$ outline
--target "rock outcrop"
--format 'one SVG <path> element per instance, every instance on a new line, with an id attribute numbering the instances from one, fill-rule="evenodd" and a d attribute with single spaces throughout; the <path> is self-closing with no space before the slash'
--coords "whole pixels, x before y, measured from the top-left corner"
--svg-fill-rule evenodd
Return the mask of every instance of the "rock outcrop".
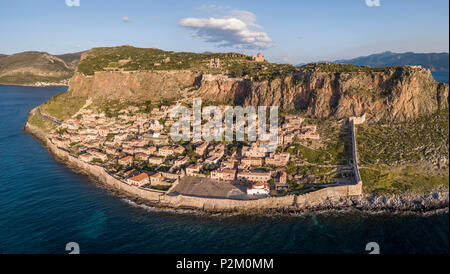
<path id="1" fill-rule="evenodd" d="M 296 72 L 290 76 L 269 81 L 257 82 L 221 76 L 205 75 L 200 82 L 197 94 L 204 98 L 241 105 L 276 105 L 287 111 L 300 111 L 321 118 L 334 117 L 338 119 L 353 116 L 359 116 L 365 113 L 369 120 L 404 120 L 436 111 L 440 107 L 448 107 L 448 85 L 433 80 L 430 70 L 416 67 L 401 67 L 401 69 L 388 69 L 382 72 L 337 73 L 316 71 L 306 72 Z"/>
<path id="2" fill-rule="evenodd" d="M 449 85 L 435 81 L 432 76 L 430 70 L 419 67 L 404 67 L 388 68 L 381 70 L 350 72 L 334 72 L 318 70 L 297 71 L 287 76 L 264 81 L 255 81 L 239 78 L 234 78 L 221 74 L 212 75 L 190 70 L 150 71 L 108 71 L 96 72 L 91 77 L 77 72 L 70 82 L 70 87 L 74 95 L 89 96 L 95 98 L 121 98 L 133 100 L 160 100 L 164 98 L 175 98 L 185 96 L 186 88 L 190 87 L 194 90 L 192 96 L 201 97 L 210 101 L 239 105 L 263 105 L 268 106 L 275 105 L 286 111 L 298 111 L 321 118 L 341 118 L 365 114 L 369 121 L 389 120 L 401 121 L 434 112 L 440 108 L 448 108 L 448 99 Z"/>
<path id="3" fill-rule="evenodd" d="M 157 100 L 180 97 L 185 88 L 193 86 L 200 73 L 186 70 L 172 71 L 145 71 L 133 72 L 121 71 L 97 72 L 92 76 L 87 76 L 77 72 L 70 81 L 70 88 L 74 96 L 88 96 L 95 99 L 118 99 L 141 100 Z"/>

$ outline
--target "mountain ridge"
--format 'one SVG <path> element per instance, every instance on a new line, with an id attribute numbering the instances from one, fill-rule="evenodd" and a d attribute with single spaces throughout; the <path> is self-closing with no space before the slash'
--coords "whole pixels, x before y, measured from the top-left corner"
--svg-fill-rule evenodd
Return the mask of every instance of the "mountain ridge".
<path id="1" fill-rule="evenodd" d="M 385 66 L 406 65 L 420 65 L 433 71 L 449 71 L 449 52 L 431 53 L 419 53 L 411 52 L 397 53 L 389 51 L 373 54 L 366 56 L 362 56 L 350 59 L 342 59 L 333 61 L 334 63 L 345 64 L 350 64 L 364 66 L 381 67 Z"/>
<path id="2" fill-rule="evenodd" d="M 4 55 L 0 56 L 0 84 L 38 85 L 43 83 L 54 84 L 65 84 L 73 75 L 80 59 L 82 52 L 57 55 L 53 55 L 46 52 L 32 51 L 27 51 L 9 55 Z"/>

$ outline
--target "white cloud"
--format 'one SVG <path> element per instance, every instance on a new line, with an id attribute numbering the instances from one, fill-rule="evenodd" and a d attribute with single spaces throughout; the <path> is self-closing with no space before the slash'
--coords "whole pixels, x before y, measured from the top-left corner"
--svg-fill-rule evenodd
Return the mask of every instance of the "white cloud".
<path id="1" fill-rule="evenodd" d="M 265 32 L 259 32 L 250 30 L 250 27 L 262 28 L 255 24 L 256 16 L 250 12 L 236 10 L 229 14 L 231 15 L 224 18 L 185 18 L 180 20 L 179 24 L 184 27 L 194 30 L 194 36 L 204 39 L 207 42 L 217 43 L 221 47 L 228 47 L 252 49 L 261 49 L 270 47 L 272 40 Z"/>
<path id="2" fill-rule="evenodd" d="M 124 15 L 121 19 L 121 21 L 127 23 L 127 22 L 131 22 L 131 19 L 129 17 L 125 16 Z"/>
<path id="3" fill-rule="evenodd" d="M 256 15 L 253 13 L 249 11 L 241 10 L 232 10 L 231 12 L 230 10 L 230 14 L 229 18 L 237 18 L 246 23 L 249 27 L 262 28 L 260 25 L 255 24 L 256 19 Z"/>

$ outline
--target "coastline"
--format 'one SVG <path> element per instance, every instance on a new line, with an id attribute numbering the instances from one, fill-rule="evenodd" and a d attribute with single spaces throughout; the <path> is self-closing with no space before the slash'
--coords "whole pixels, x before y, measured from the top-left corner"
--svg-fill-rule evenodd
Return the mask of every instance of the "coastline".
<path id="1" fill-rule="evenodd" d="M 337 197 L 333 199 L 323 195 L 319 201 L 312 202 L 306 198 L 306 202 L 298 203 L 299 196 L 291 195 L 280 197 L 270 197 L 251 201 L 194 197 L 181 195 L 171 196 L 159 191 L 148 191 L 135 186 L 128 185 L 106 173 L 102 167 L 93 165 L 83 162 L 58 148 L 53 144 L 48 142 L 45 133 L 27 122 L 24 127 L 24 132 L 36 138 L 49 152 L 55 159 L 63 163 L 76 172 L 85 174 L 99 186 L 109 191 L 114 195 L 134 205 L 155 211 L 165 211 L 179 213 L 218 215 L 233 215 L 238 214 L 261 215 L 282 215 L 291 216 L 308 214 L 312 212 L 316 213 L 333 212 L 339 213 L 354 212 L 373 214 L 410 214 L 431 215 L 449 211 L 449 189 L 440 188 L 428 194 L 410 194 L 386 196 L 382 195 L 378 196 L 364 194 L 359 196 Z"/>
<path id="2" fill-rule="evenodd" d="M 68 84 L 66 83 L 50 83 L 42 84 L 42 85 L 34 83 L 35 84 L 28 84 L 10 83 L 0 83 L 1 86 L 10 86 L 27 87 L 68 87 Z"/>

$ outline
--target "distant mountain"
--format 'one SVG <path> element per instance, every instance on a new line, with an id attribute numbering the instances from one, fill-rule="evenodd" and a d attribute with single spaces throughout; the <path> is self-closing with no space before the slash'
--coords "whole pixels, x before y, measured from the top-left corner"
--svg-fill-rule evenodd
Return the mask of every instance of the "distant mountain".
<path id="1" fill-rule="evenodd" d="M 362 66 L 381 67 L 389 66 L 406 65 L 420 65 L 423 67 L 428 68 L 432 71 L 449 71 L 449 53 L 415 53 L 411 52 L 401 53 L 395 53 L 388 51 L 382 53 L 365 56 L 347 60 L 337 60 L 333 63 L 346 64 L 350 64 Z"/>
<path id="2" fill-rule="evenodd" d="M 54 83 L 63 83 L 73 75 L 81 56 L 81 52 L 59 55 L 54 55 L 44 52 L 31 51 L 8 55 L 0 55 L 0 84 L 34 85 L 39 82 Z"/>
<path id="3" fill-rule="evenodd" d="M 79 52 L 75 53 L 70 53 L 58 55 L 53 55 L 63 60 L 68 66 L 74 70 L 75 70 L 80 60 L 81 56 L 83 52 Z"/>

